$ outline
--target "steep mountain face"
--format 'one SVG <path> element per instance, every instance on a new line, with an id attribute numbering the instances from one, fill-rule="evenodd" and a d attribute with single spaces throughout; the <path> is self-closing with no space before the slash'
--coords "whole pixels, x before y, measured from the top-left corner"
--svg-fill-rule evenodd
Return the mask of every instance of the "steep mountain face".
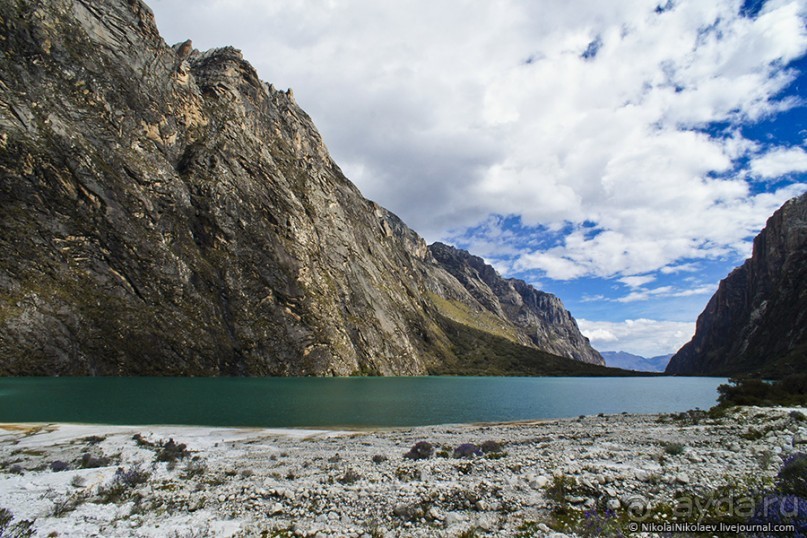
<path id="1" fill-rule="evenodd" d="M 601 352 L 607 366 L 614 368 L 618 368 L 635 371 L 656 372 L 664 372 L 672 354 L 662 355 L 654 357 L 648 358 L 621 351 L 616 352 L 610 351 Z"/>
<path id="2" fill-rule="evenodd" d="M 515 340 L 522 345 L 532 346 L 557 355 L 592 364 L 606 365 L 603 359 L 591 346 L 589 340 L 581 334 L 575 320 L 556 296 L 535 289 L 523 281 L 516 279 L 504 279 L 489 265 L 485 264 L 484 260 L 465 251 L 440 243 L 429 245 L 429 251 L 442 268 L 456 278 L 479 305 L 499 319 L 507 320 L 514 326 Z"/>
<path id="3" fill-rule="evenodd" d="M 455 331 L 445 329 L 451 314 L 476 302 L 468 291 L 436 262 L 423 240 L 388 211 L 363 198 L 330 157 L 310 118 L 297 106 L 292 95 L 260 81 L 254 69 L 231 47 L 199 53 L 188 42 L 168 48 L 159 35 L 150 10 L 138 0 L 53 0 L 41 3 L 0 0 L 3 54 L 0 58 L 0 293 L 0 374 L 315 375 L 381 374 L 404 375 L 463 370 Z M 576 339 L 568 345 L 541 348 L 579 359 L 591 358 L 588 343 Z M 519 294 L 524 305 L 512 311 L 540 309 L 539 294 L 532 300 L 529 290 Z M 574 323 L 560 305 L 561 313 L 545 313 Z M 543 336 L 537 334 L 529 348 L 535 349 Z M 506 316 L 498 324 L 512 325 Z"/>
<path id="4" fill-rule="evenodd" d="M 759 373 L 775 377 L 802 370 L 807 364 L 807 193 L 789 201 L 770 217 L 761 233 L 755 238 L 752 257 L 721 281 L 717 290 L 698 319 L 695 336 L 674 355 L 665 371 L 670 374 L 693 375 L 731 375 L 741 373 Z"/>

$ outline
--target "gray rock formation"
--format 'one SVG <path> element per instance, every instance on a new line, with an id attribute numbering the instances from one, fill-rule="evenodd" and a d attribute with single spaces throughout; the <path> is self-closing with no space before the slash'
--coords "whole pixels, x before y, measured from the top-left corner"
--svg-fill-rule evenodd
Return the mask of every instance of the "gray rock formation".
<path id="1" fill-rule="evenodd" d="M 721 281 L 717 290 L 698 319 L 696 332 L 692 340 L 681 348 L 672 358 L 666 370 L 670 374 L 693 375 L 732 375 L 742 373 L 757 373 L 776 377 L 795 372 L 803 372 L 807 364 L 807 193 L 789 201 L 769 218 L 765 227 L 755 239 L 752 257 Z"/>
<path id="2" fill-rule="evenodd" d="M 458 353 L 465 335 L 486 331 L 477 325 L 458 329 L 447 315 L 475 302 L 466 288 L 434 261 L 424 241 L 388 211 L 363 198 L 330 157 L 315 126 L 290 95 L 260 81 L 254 69 L 231 47 L 199 53 L 189 41 L 169 48 L 159 36 L 151 11 L 138 0 L 52 0 L 47 3 L 0 0 L 3 48 L 0 69 L 0 374 L 207 375 L 401 375 L 464 371 Z M 530 331 L 529 350 L 542 349 L 591 362 L 592 352 L 558 302 L 525 287 L 491 314 L 509 331 Z M 532 354 L 528 373 L 539 373 L 544 355 Z M 538 323 L 539 319 L 568 325 L 557 329 Z"/>
<path id="3" fill-rule="evenodd" d="M 557 355 L 592 364 L 606 365 L 603 358 L 592 348 L 588 339 L 581 334 L 575 320 L 556 296 L 537 290 L 522 280 L 502 278 L 495 270 L 482 259 L 467 252 L 441 243 L 434 243 L 428 248 L 439 265 L 458 280 L 479 305 L 496 317 L 511 322 L 517 343 L 532 346 Z"/>

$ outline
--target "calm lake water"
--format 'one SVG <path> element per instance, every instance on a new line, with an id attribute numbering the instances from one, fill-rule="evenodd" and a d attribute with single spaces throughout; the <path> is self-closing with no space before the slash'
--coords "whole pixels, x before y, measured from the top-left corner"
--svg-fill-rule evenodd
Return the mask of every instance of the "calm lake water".
<path id="1" fill-rule="evenodd" d="M 716 403 L 717 387 L 726 379 L 683 377 L 620 378 L 431 377 L 376 378 L 0 378 L 0 422 L 66 422 L 124 424 L 176 424 L 222 426 L 307 427 L 368 426 L 400 426 L 537 419 L 620 412 L 643 413 L 684 411 L 698 407 L 707 409 Z"/>

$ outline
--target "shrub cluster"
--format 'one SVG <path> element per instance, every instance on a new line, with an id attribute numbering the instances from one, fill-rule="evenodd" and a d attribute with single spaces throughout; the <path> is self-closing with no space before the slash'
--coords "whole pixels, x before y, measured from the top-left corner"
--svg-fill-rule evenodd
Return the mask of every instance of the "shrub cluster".
<path id="1" fill-rule="evenodd" d="M 14 519 L 12 512 L 4 508 L 0 508 L 0 537 L 10 537 L 27 538 L 33 535 L 33 521 L 27 520 L 21 520 L 13 524 L 11 523 Z"/>
<path id="2" fill-rule="evenodd" d="M 159 462 L 174 462 L 183 459 L 189 455 L 186 445 L 183 443 L 176 443 L 172 438 L 167 442 L 161 444 L 159 450 L 157 451 L 155 459 Z"/>
<path id="3" fill-rule="evenodd" d="M 472 443 L 463 443 L 456 447 L 453 451 L 453 457 L 463 459 L 469 459 L 477 457 L 481 457 L 483 453 L 480 447 Z"/>
<path id="4" fill-rule="evenodd" d="M 100 488 L 98 492 L 100 502 L 104 503 L 117 502 L 127 497 L 130 492 L 139 485 L 147 482 L 150 476 L 149 472 L 142 469 L 138 464 L 126 470 L 123 468 L 118 468 L 112 480 L 106 485 Z"/>
<path id="5" fill-rule="evenodd" d="M 404 454 L 404 458 L 414 460 L 418 460 L 427 459 L 432 456 L 434 452 L 434 448 L 432 444 L 426 441 L 420 441 L 413 445 L 407 453 Z"/>
<path id="6" fill-rule="evenodd" d="M 728 384 L 719 385 L 718 390 L 720 395 L 718 399 L 719 405 L 725 407 L 737 405 L 758 406 L 784 405 L 788 406 L 797 405 L 807 405 L 807 374 L 793 374 L 772 383 L 753 378 L 731 378 Z"/>
<path id="7" fill-rule="evenodd" d="M 472 459 L 485 456 L 494 459 L 507 455 L 503 450 L 503 445 L 497 441 L 487 440 L 478 445 L 471 443 L 463 443 L 459 445 L 452 450 L 451 447 L 444 446 L 437 453 L 437 457 L 448 458 L 449 454 L 455 458 L 460 459 Z M 435 454 L 435 448 L 431 443 L 424 441 L 420 441 L 411 447 L 409 451 L 404 454 L 404 458 L 415 460 L 427 459 Z M 377 456 L 373 456 L 373 462 L 378 463 L 387 459 L 381 459 Z"/>

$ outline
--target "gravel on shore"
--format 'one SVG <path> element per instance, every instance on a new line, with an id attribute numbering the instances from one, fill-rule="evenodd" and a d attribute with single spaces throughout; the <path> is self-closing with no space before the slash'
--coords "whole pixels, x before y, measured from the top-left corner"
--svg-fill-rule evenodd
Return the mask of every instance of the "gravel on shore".
<path id="1" fill-rule="evenodd" d="M 0 527 L 6 513 L 6 528 L 39 536 L 165 537 L 236 536 L 583 536 L 623 528 L 627 521 L 660 521 L 680 506 L 681 498 L 710 499 L 718 492 L 740 492 L 769 485 L 784 459 L 791 453 L 807 449 L 807 420 L 802 409 L 747 407 L 717 417 L 701 411 L 670 415 L 603 415 L 520 423 L 434 426 L 370 431 L 285 430 L 151 426 L 106 426 L 63 424 L 0 424 L 0 510 Z"/>

